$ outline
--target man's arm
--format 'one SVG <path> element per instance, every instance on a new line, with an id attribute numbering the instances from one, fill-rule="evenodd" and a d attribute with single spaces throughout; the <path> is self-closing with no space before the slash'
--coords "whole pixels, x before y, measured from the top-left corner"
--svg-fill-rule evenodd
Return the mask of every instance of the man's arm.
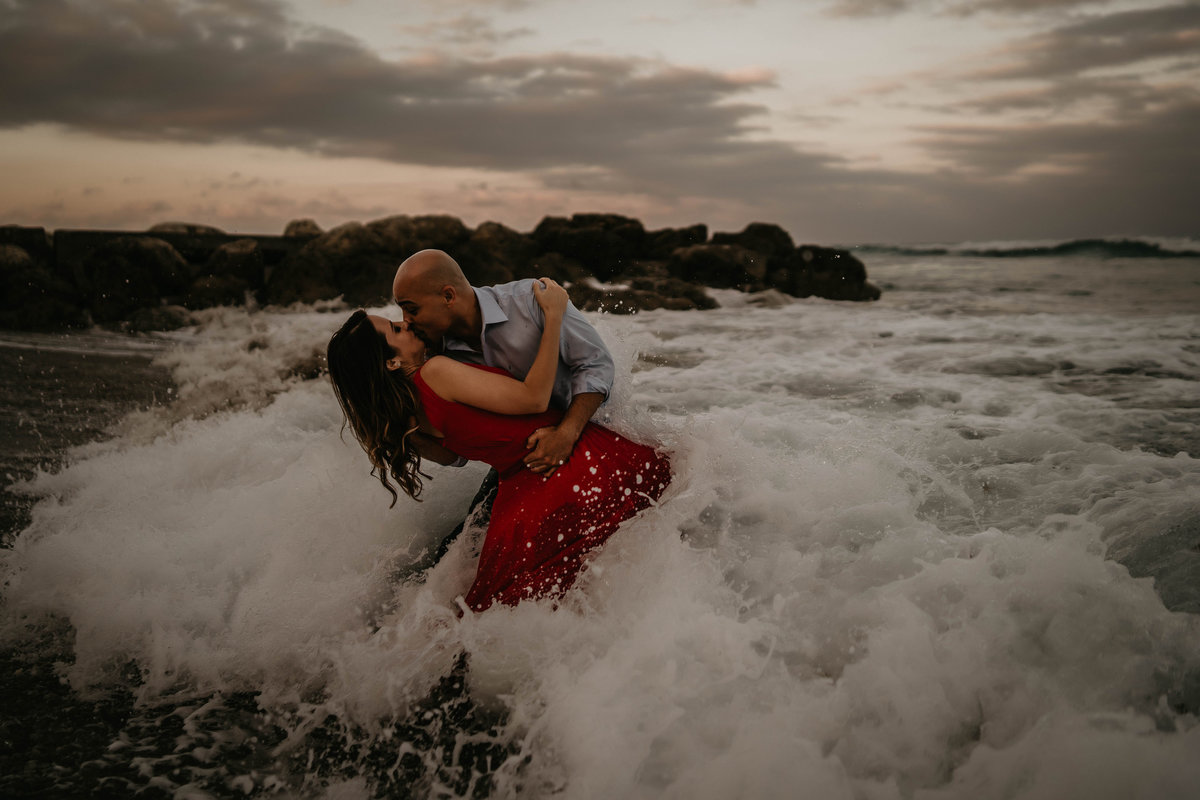
<path id="1" fill-rule="evenodd" d="M 615 364 L 612 356 L 599 334 L 572 303 L 564 314 L 560 338 L 560 357 L 571 373 L 570 390 L 573 406 L 574 398 L 582 394 L 601 393 L 601 404 L 611 392 L 615 377 Z M 592 414 L 599 405 L 591 409 Z"/>
<path id="2" fill-rule="evenodd" d="M 611 354 L 596 330 L 573 304 L 569 304 L 562 320 L 559 354 L 560 360 L 570 373 L 569 391 L 571 398 L 564 416 L 558 425 L 537 430 L 526 440 L 529 451 L 524 460 L 529 469 L 547 476 L 568 459 L 585 426 L 610 394 L 615 376 L 615 364 Z M 541 325 L 542 318 L 540 310 L 530 307 L 530 317 Z"/>
<path id="3" fill-rule="evenodd" d="M 527 440 L 526 445 L 532 451 L 524 457 L 524 462 L 528 468 L 537 473 L 544 473 L 548 476 L 569 458 L 585 426 L 605 399 L 605 395 L 598 393 L 582 393 L 574 396 L 560 423 L 556 426 L 540 428 L 534 431 Z"/>

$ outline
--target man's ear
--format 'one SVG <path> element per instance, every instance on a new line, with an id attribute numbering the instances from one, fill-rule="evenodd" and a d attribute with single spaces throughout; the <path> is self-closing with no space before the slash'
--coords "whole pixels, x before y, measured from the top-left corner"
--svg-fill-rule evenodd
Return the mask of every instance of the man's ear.
<path id="1" fill-rule="evenodd" d="M 446 285 L 442 288 L 441 295 L 448 305 L 452 305 L 457 298 L 457 291 L 452 285 Z"/>

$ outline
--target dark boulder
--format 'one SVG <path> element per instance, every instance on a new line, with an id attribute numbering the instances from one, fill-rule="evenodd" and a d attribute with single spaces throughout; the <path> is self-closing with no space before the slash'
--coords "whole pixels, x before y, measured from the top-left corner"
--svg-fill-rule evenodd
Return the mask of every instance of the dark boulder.
<path id="1" fill-rule="evenodd" d="M 72 287 L 52 273 L 47 264 L 37 262 L 24 248 L 9 244 L 0 244 L 0 328 L 30 330 L 56 329 L 83 325 L 85 320 Z"/>
<path id="2" fill-rule="evenodd" d="M 416 250 L 427 249 L 439 249 L 451 253 L 465 243 L 471 237 L 471 230 L 458 218 L 448 215 L 425 215 L 411 218 L 413 234 L 417 244 Z M 404 257 L 412 254 L 407 252 Z"/>
<path id="3" fill-rule="evenodd" d="M 796 248 L 790 235 L 778 225 L 754 222 L 748 225 L 739 233 L 718 232 L 713 234 L 711 243 L 737 245 L 773 258 L 787 258 Z"/>
<path id="4" fill-rule="evenodd" d="M 86 307 L 97 322 L 115 321 L 125 318 L 136 309 L 157 306 L 166 298 L 174 298 L 183 295 L 189 283 L 190 271 L 186 262 L 169 243 L 153 237 L 122 237 L 110 241 L 91 253 L 81 265 L 80 286 Z"/>
<path id="5" fill-rule="evenodd" d="M 282 236 L 289 238 L 314 238 L 321 235 L 323 232 L 319 225 L 312 219 L 305 218 L 291 221 L 286 225 Z"/>
<path id="6" fill-rule="evenodd" d="M 339 265 L 354 257 L 356 250 L 361 249 L 369 237 L 364 226 L 358 222 L 350 222 L 337 227 L 305 244 L 300 250 L 287 256 L 270 274 L 265 291 L 267 301 L 274 304 L 311 303 L 325 299 L 332 299 L 340 294 L 336 275 Z"/>
<path id="7" fill-rule="evenodd" d="M 673 277 L 715 288 L 735 288 L 745 291 L 755 291 L 765 288 L 764 280 L 767 273 L 767 256 L 738 245 L 726 244 L 704 244 L 679 249 L 675 251 L 667 265 L 668 273 Z"/>
<path id="8" fill-rule="evenodd" d="M 191 325 L 194 321 L 190 311 L 182 306 L 174 305 L 161 305 L 159 306 L 142 308 L 133 312 L 125 323 L 124 328 L 131 332 L 149 332 L 174 330 Z"/>
<path id="9" fill-rule="evenodd" d="M 647 232 L 645 243 L 645 257 L 658 260 L 668 260 L 676 249 L 706 243 L 708 236 L 707 226 L 703 224 L 697 224 L 684 228 L 675 229 L 670 228 Z"/>
<path id="10" fill-rule="evenodd" d="M 787 261 L 785 270 L 773 272 L 771 277 L 773 287 L 797 297 L 817 296 L 827 299 L 861 301 L 878 299 L 881 293 L 878 287 L 868 281 L 865 265 L 847 250 L 805 244 L 798 247 Z"/>
<path id="11" fill-rule="evenodd" d="M 214 251 L 201 271 L 201 274 L 233 278 L 243 281 L 249 289 L 263 286 L 264 276 L 264 260 L 262 250 L 256 240 L 247 238 L 233 241 L 222 245 Z"/>
<path id="12" fill-rule="evenodd" d="M 147 230 L 151 233 L 178 234 L 192 236 L 225 236 L 225 232 L 218 228 L 206 225 L 181 222 L 167 222 L 154 225 Z"/>
<path id="13" fill-rule="evenodd" d="M 373 221 L 367 224 L 349 223 L 338 227 L 308 242 L 274 269 L 268 282 L 266 294 L 268 302 L 282 304 L 332 298 L 340 294 L 349 304 L 370 306 L 388 302 L 396 269 L 403 260 L 419 250 L 433 248 L 444 250 L 452 254 L 469 240 L 471 231 L 456 217 L 441 215 L 417 216 L 398 215 Z"/>
<path id="14" fill-rule="evenodd" d="M 52 238 L 43 227 L 28 227 L 13 225 L 2 225 L 0 229 L 0 244 L 14 245 L 25 251 L 35 264 L 48 268 L 52 268 L 55 262 L 54 245 Z"/>
<path id="15" fill-rule="evenodd" d="M 573 303 L 583 311 L 599 311 L 621 314 L 631 314 L 639 311 L 660 309 L 677 310 L 709 309 L 717 307 L 717 302 L 705 292 L 703 287 L 676 279 L 637 278 L 633 280 L 627 288 L 600 288 L 588 282 L 582 282 L 571 285 L 568 290 Z"/>
<path id="16" fill-rule="evenodd" d="M 470 235 L 467 242 L 450 253 L 460 265 L 469 281 L 474 285 L 484 286 L 507 282 L 519 277 L 533 277 L 530 271 L 536 251 L 536 246 L 530 237 L 496 222 L 481 223 Z"/>
<path id="17" fill-rule="evenodd" d="M 630 264 L 644 251 L 646 234 L 642 223 L 635 219 L 613 214 L 575 214 L 569 219 L 561 217 L 545 217 L 531 234 L 541 253 L 557 252 L 580 263 L 599 280 L 605 281 L 624 273 Z"/>
<path id="18" fill-rule="evenodd" d="M 524 274 L 516 277 L 549 277 L 563 284 L 574 283 L 584 281 L 592 277 L 590 272 L 577 261 L 561 254 L 556 252 L 552 252 L 535 256 Z"/>
<path id="19" fill-rule="evenodd" d="M 218 306 L 239 306 L 245 304 L 249 286 L 245 281 L 232 276 L 207 274 L 196 279 L 189 285 L 183 304 L 190 309 L 200 309 Z"/>
<path id="20" fill-rule="evenodd" d="M 634 278 L 630 283 L 630 288 L 635 291 L 653 292 L 665 298 L 664 306 L 673 310 L 698 309 L 711 309 L 719 307 L 717 301 L 709 295 L 703 286 L 676 278 L 646 278 Z"/>

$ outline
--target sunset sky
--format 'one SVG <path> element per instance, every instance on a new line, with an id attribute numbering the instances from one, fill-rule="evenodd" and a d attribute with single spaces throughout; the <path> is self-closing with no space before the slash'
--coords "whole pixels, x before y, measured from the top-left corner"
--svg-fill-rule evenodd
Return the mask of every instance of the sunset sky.
<path id="1" fill-rule="evenodd" d="M 1200 3 L 1046 0 L 358 0 L 0 0 L 0 224 L 139 229 L 169 219 L 210 224 L 232 232 L 278 233 L 291 218 L 312 217 L 325 227 L 395 214 L 451 213 L 472 225 L 491 219 L 528 231 L 543 215 L 605 210 L 639 217 L 649 228 L 705 222 L 714 230 L 736 230 L 755 220 L 780 223 L 800 241 L 841 243 L 1200 235 Z"/>

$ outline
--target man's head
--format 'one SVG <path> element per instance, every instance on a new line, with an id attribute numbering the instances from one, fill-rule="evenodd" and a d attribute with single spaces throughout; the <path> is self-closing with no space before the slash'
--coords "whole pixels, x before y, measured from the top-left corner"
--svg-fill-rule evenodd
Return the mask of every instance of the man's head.
<path id="1" fill-rule="evenodd" d="M 412 255 L 399 266 L 393 284 L 393 296 L 411 330 L 432 346 L 440 346 L 441 338 L 448 332 L 461 336 L 469 328 L 476 304 L 475 296 L 459 265 L 447 254 L 441 250 L 427 249 Z"/>

